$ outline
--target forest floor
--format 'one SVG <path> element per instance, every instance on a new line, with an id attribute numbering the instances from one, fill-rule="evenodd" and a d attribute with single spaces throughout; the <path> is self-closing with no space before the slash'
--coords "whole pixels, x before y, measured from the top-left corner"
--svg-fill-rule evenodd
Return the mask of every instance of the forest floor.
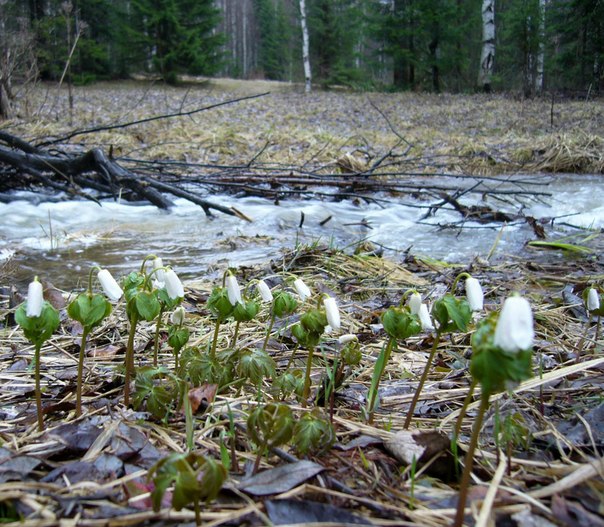
<path id="1" fill-rule="evenodd" d="M 192 418 L 176 391 L 162 390 L 195 370 L 172 372 L 175 359 L 167 342 L 168 320 L 159 330 L 159 373 L 149 378 L 156 324 L 140 322 L 134 343 L 139 377 L 133 387 L 140 400 L 137 409 L 123 406 L 123 364 L 129 329 L 123 300 L 90 336 L 86 350 L 83 416 L 75 416 L 75 388 L 81 327 L 66 316 L 65 307 L 74 293 L 48 290 L 47 297 L 61 313 L 61 326 L 42 348 L 41 363 L 45 432 L 37 432 L 32 367 L 33 350 L 12 318 L 18 297 L 7 293 L 0 305 L 0 519 L 34 527 L 61 525 L 105 526 L 193 524 L 196 512 L 189 506 L 177 512 L 169 505 L 176 494 L 169 488 L 158 512 L 152 511 L 150 467 L 172 452 L 186 452 L 192 441 L 194 451 L 223 462 L 229 474 L 217 498 L 200 509 L 203 525 L 292 525 L 301 523 L 436 526 L 450 525 L 456 508 L 461 467 L 476 413 L 476 400 L 462 421 L 456 454 L 450 450 L 453 430 L 470 385 L 471 336 L 476 326 L 441 339 L 408 436 L 402 425 L 435 337 L 427 331 L 401 342 L 388 363 L 379 389 L 379 405 L 372 423 L 366 417 L 367 396 L 376 362 L 389 337 L 378 326 L 381 314 L 411 288 L 419 290 L 430 304 L 450 291 L 458 272 L 470 272 L 484 285 L 486 313 L 497 313 L 502 300 L 515 290 L 529 299 L 535 316 L 534 377 L 493 398 L 480 438 L 466 517 L 466 525 L 604 525 L 604 423 L 602 338 L 583 306 L 582 290 L 604 280 L 601 234 L 586 241 L 591 251 L 572 251 L 550 263 L 518 258 L 494 265 L 479 259 L 464 267 L 411 257 L 395 262 L 381 257 L 365 246 L 352 255 L 320 246 L 298 248 L 263 266 L 236 270 L 242 286 L 264 277 L 275 290 L 290 289 L 293 275 L 302 277 L 315 294 L 302 308 L 314 307 L 318 292 L 333 295 L 340 306 L 343 331 L 359 336 L 361 361 L 344 369 L 333 397 L 321 397 L 322 390 L 342 359 L 337 334 L 325 334 L 316 350 L 308 409 L 295 389 L 304 373 L 309 351 L 297 344 L 290 331 L 301 311 L 276 323 L 265 346 L 276 369 L 243 373 L 250 350 L 263 348 L 270 317 L 266 305 L 250 323 L 225 322 L 214 334 L 215 320 L 206 303 L 215 282 L 187 283 L 184 305 L 191 346 L 203 356 L 215 340 L 223 362 L 219 372 L 199 376 L 188 394 Z M 562 101 L 522 100 L 490 96 L 316 92 L 309 96 L 281 85 L 269 95 L 196 114 L 72 137 L 68 148 L 112 147 L 114 156 L 156 158 L 214 165 L 243 165 L 260 154 L 264 162 L 296 166 L 312 163 L 334 166 L 343 155 L 357 149 L 366 163 L 386 155 L 404 157 L 414 169 L 485 174 L 524 171 L 603 172 L 603 101 Z M 62 136 L 70 131 L 190 110 L 248 94 L 246 86 L 262 92 L 265 85 L 163 87 L 132 82 L 75 88 L 72 125 L 65 92 L 44 85 L 29 93 L 17 119 L 3 124 L 3 129 L 29 140 Z M 333 423 L 336 437 L 306 456 L 289 441 L 258 449 L 258 436 L 247 432 L 249 414 L 268 402 L 283 402 L 298 422 L 312 410 Z M 262 455 L 257 476 L 251 474 L 259 450 Z M 233 380 L 222 374 L 233 367 L 237 373 Z"/>

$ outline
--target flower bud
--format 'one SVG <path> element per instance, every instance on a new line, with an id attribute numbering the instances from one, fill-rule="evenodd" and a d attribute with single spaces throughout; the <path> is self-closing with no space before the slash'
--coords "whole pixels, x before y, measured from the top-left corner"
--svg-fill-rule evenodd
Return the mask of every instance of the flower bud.
<path id="1" fill-rule="evenodd" d="M 422 303 L 419 309 L 418 315 L 423 331 L 430 331 L 434 330 L 434 326 L 431 319 L 428 308 L 426 304 Z"/>
<path id="2" fill-rule="evenodd" d="M 308 287 L 301 278 L 299 278 L 294 281 L 294 287 L 303 302 L 306 298 L 310 297 L 312 293 Z"/>
<path id="3" fill-rule="evenodd" d="M 171 315 L 170 319 L 172 324 L 175 325 L 179 326 L 183 324 L 185 319 L 186 313 L 184 307 L 180 306 L 175 309 Z"/>
<path id="4" fill-rule="evenodd" d="M 598 291 L 593 288 L 589 288 L 587 296 L 587 303 L 586 301 L 588 311 L 594 311 L 600 309 L 600 301 Z"/>
<path id="5" fill-rule="evenodd" d="M 27 317 L 39 317 L 41 314 L 44 300 L 43 297 L 43 287 L 41 283 L 36 278 L 28 285 L 27 306 L 26 313 Z"/>
<path id="6" fill-rule="evenodd" d="M 157 286 L 160 288 L 164 287 L 165 281 L 165 271 L 163 267 L 163 263 L 161 258 L 157 256 L 153 261 L 154 276 L 159 285 Z"/>
<path id="7" fill-rule="evenodd" d="M 466 297 L 472 311 L 480 311 L 483 309 L 484 295 L 482 288 L 479 281 L 475 278 L 469 276 L 465 281 Z"/>
<path id="8" fill-rule="evenodd" d="M 98 273 L 97 277 L 105 294 L 110 300 L 115 301 L 119 300 L 123 294 L 123 291 L 117 282 L 108 270 L 102 268 Z"/>
<path id="9" fill-rule="evenodd" d="M 420 311 L 420 307 L 422 304 L 422 298 L 420 293 L 416 292 L 415 292 L 410 295 L 408 303 L 411 314 L 418 315 Z"/>
<path id="10" fill-rule="evenodd" d="M 257 283 L 257 288 L 260 295 L 262 299 L 262 301 L 268 303 L 273 301 L 273 295 L 269 287 L 264 280 L 259 280 Z"/>
<path id="11" fill-rule="evenodd" d="M 236 306 L 238 302 L 239 303 L 243 303 L 241 294 L 240 287 L 235 276 L 229 273 L 227 276 L 225 281 L 229 300 L 232 306 Z"/>
<path id="12" fill-rule="evenodd" d="M 328 296 L 324 298 L 323 302 L 328 323 L 331 328 L 336 331 L 340 329 L 341 325 L 340 315 L 336 301 L 334 298 Z"/>
<path id="13" fill-rule="evenodd" d="M 524 298 L 519 296 L 511 296 L 506 299 L 503 305 L 496 327 L 494 337 L 494 345 L 506 352 L 511 353 L 516 353 L 522 350 L 530 349 L 533 345 L 534 337 L 533 318 L 531 308 L 528 301 Z"/>
<path id="14" fill-rule="evenodd" d="M 172 269 L 168 269 L 165 273 L 164 279 L 165 287 L 169 297 L 173 300 L 179 298 L 184 298 L 184 288 L 182 283 L 176 273 Z"/>

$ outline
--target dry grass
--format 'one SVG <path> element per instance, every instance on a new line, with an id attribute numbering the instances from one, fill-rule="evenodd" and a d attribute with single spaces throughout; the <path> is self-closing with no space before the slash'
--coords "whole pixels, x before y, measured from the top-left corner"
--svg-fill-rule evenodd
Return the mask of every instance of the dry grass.
<path id="1" fill-rule="evenodd" d="M 57 92 L 55 85 L 40 85 L 21 101 L 20 118 L 3 124 L 3 128 L 31 139 L 62 135 L 71 130 L 132 121 L 150 116 L 190 110 L 246 95 L 270 91 L 270 95 L 254 100 L 237 103 L 187 117 L 156 121 L 126 128 L 75 137 L 71 142 L 84 147 L 112 145 L 116 155 L 227 165 L 245 164 L 268 144 L 258 162 L 299 166 L 310 162 L 335 168 L 338 159 L 348 152 L 361 151 L 375 161 L 392 150 L 393 155 L 382 165 L 383 171 L 462 171 L 471 173 L 490 174 L 514 171 L 536 171 L 602 173 L 601 139 L 604 128 L 604 103 L 600 100 L 555 102 L 552 110 L 551 101 L 543 99 L 519 100 L 504 96 L 396 93 L 315 92 L 307 96 L 295 86 L 261 81 L 235 81 L 224 79 L 176 87 L 140 82 L 108 83 L 76 88 L 72 125 L 68 122 L 67 91 Z M 398 134 L 412 146 L 408 152 L 406 143 L 400 144 Z"/>

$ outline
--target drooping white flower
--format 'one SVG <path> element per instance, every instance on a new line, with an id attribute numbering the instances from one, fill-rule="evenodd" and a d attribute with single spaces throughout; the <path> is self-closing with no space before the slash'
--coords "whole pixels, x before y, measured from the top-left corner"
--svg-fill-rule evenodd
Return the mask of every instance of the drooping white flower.
<path id="1" fill-rule="evenodd" d="M 28 287 L 28 291 L 26 309 L 26 313 L 27 317 L 39 317 L 41 314 L 44 300 L 43 297 L 43 287 L 41 283 L 36 279 L 30 283 Z"/>
<path id="2" fill-rule="evenodd" d="M 163 267 L 163 263 L 162 258 L 158 257 L 153 260 L 153 268 L 154 272 L 153 276 L 158 284 L 158 288 L 163 288 L 165 285 L 165 271 Z"/>
<path id="3" fill-rule="evenodd" d="M 410 310 L 411 314 L 418 315 L 422 304 L 422 298 L 420 293 L 416 292 L 415 292 L 410 295 L 408 303 Z"/>
<path id="4" fill-rule="evenodd" d="M 257 288 L 263 301 L 268 303 L 273 301 L 273 296 L 269 286 L 267 285 L 265 281 L 261 280 L 260 279 L 257 283 Z"/>
<path id="5" fill-rule="evenodd" d="M 434 326 L 431 319 L 428 308 L 427 304 L 422 303 L 419 308 L 418 315 L 423 331 L 430 331 L 434 330 Z"/>
<path id="6" fill-rule="evenodd" d="M 296 290 L 302 301 L 303 301 L 310 297 L 312 293 L 308 287 L 301 278 L 299 278 L 294 281 L 294 287 Z"/>
<path id="7" fill-rule="evenodd" d="M 358 339 L 357 335 L 353 334 L 343 334 L 345 335 L 341 335 L 338 339 L 338 343 L 343 346 L 351 342 L 358 341 Z"/>
<path id="8" fill-rule="evenodd" d="M 326 315 L 329 325 L 336 331 L 340 329 L 341 325 L 339 310 L 336 301 L 333 297 L 327 296 L 323 300 L 323 304 L 325 308 Z"/>
<path id="9" fill-rule="evenodd" d="M 588 289 L 587 302 L 587 307 L 588 311 L 594 311 L 600 308 L 600 301 L 598 291 L 593 288 Z"/>
<path id="10" fill-rule="evenodd" d="M 169 297 L 173 300 L 179 298 L 184 298 L 184 287 L 182 283 L 177 275 L 171 268 L 165 271 L 164 281 L 165 287 Z"/>
<path id="11" fill-rule="evenodd" d="M 226 285 L 229 302 L 230 302 L 232 306 L 236 306 L 238 302 L 239 303 L 243 304 L 240 287 L 235 276 L 229 273 L 226 278 Z"/>
<path id="12" fill-rule="evenodd" d="M 483 309 L 484 301 L 484 294 L 480 283 L 477 279 L 472 277 L 468 277 L 465 281 L 465 285 L 466 297 L 472 311 L 480 311 Z"/>
<path id="13" fill-rule="evenodd" d="M 183 324 L 185 319 L 186 312 L 183 306 L 178 306 L 172 313 L 170 319 L 171 323 L 177 326 L 179 326 Z"/>
<path id="14" fill-rule="evenodd" d="M 122 289 L 114 278 L 109 271 L 105 269 L 102 269 L 98 272 L 97 277 L 105 294 L 110 300 L 115 301 L 119 300 L 123 294 L 123 290 Z"/>
<path id="15" fill-rule="evenodd" d="M 501 310 L 494 334 L 494 344 L 505 352 L 512 353 L 516 353 L 522 350 L 526 350 L 532 347 L 534 339 L 533 314 L 529 303 L 525 298 L 518 296 L 511 296 L 506 299 Z"/>

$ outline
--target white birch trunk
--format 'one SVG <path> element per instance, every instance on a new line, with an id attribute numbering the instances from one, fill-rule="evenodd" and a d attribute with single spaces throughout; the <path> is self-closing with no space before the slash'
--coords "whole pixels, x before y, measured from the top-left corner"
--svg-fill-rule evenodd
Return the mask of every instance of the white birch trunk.
<path id="1" fill-rule="evenodd" d="M 482 48 L 478 78 L 478 87 L 486 92 L 490 91 L 493 73 L 493 69 L 495 54 L 495 0 L 483 0 L 482 5 L 482 25 L 483 29 L 482 34 Z"/>
<path id="2" fill-rule="evenodd" d="M 539 0 L 539 44 L 537 58 L 535 82 L 534 89 L 535 93 L 539 94 L 543 92 L 544 86 L 544 66 L 545 44 L 545 20 L 547 0 Z"/>
<path id="3" fill-rule="evenodd" d="M 311 91 L 311 81 L 312 83 L 311 69 L 309 51 L 309 40 L 306 15 L 306 5 L 305 0 L 299 0 L 300 14 L 300 18 L 303 41 L 302 46 L 305 81 L 305 92 L 308 93 Z"/>

